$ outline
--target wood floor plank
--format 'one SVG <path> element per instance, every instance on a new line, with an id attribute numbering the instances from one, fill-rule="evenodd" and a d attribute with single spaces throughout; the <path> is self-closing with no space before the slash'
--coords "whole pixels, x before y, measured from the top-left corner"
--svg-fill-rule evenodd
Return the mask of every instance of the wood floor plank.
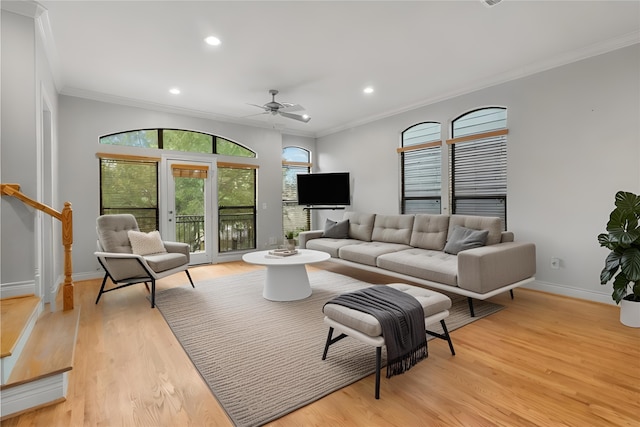
<path id="1" fill-rule="evenodd" d="M 502 311 L 452 332 L 456 355 L 451 357 L 446 342 L 430 341 L 429 358 L 405 374 L 381 381 L 381 400 L 373 399 L 374 379 L 373 375 L 270 423 L 272 427 L 329 426 L 505 426 L 639 426 L 640 418 L 640 330 L 620 325 L 618 308 L 534 291 L 517 289 L 513 301 L 506 293 L 491 299 L 506 306 Z M 32 426 L 231 426 L 229 419 L 196 370 L 158 311 L 150 308 L 143 285 L 132 286 L 103 296 L 99 305 L 93 304 L 101 281 L 76 282 L 76 304 L 82 306 L 74 368 L 70 376 L 67 402 L 2 421 L 3 427 Z M 196 285 L 198 281 L 263 268 L 237 262 L 194 268 L 190 270 Z M 322 262 L 316 266 L 374 283 L 390 283 L 398 280 Z M 187 284 L 186 275 L 178 274 L 158 282 L 158 289 Z"/>

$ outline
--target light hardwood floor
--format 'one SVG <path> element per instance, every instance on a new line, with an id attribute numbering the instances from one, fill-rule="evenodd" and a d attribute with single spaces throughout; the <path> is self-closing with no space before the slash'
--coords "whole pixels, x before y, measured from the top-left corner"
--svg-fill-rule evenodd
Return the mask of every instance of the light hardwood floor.
<path id="1" fill-rule="evenodd" d="M 404 375 L 382 380 L 380 401 L 373 399 L 373 375 L 269 424 L 278 427 L 307 426 L 640 426 L 640 330 L 621 326 L 617 307 L 556 296 L 534 291 L 516 289 L 514 301 L 505 294 L 491 299 L 507 306 L 504 310 L 451 333 L 457 354 L 452 357 L 444 340 L 431 341 L 429 358 Z M 99 305 L 94 304 L 100 280 L 75 283 L 76 305 L 81 307 L 80 329 L 76 346 L 75 365 L 71 373 L 67 401 L 5 420 L 1 423 L 3 427 L 26 426 L 231 426 L 227 416 L 197 372 L 157 310 L 150 308 L 144 284 L 103 295 Z M 241 273 L 259 268 L 240 262 L 190 268 L 195 283 L 210 277 Z M 317 266 L 374 283 L 390 283 L 392 279 L 323 262 Z M 158 282 L 158 289 L 185 284 L 187 279 L 182 273 Z"/>

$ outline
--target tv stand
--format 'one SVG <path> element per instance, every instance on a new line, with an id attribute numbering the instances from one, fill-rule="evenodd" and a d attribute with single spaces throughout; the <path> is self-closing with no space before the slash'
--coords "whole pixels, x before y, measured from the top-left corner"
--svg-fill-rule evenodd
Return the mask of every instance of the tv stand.
<path id="1" fill-rule="evenodd" d="M 324 207 L 318 207 L 306 206 L 308 207 L 304 207 L 303 210 L 343 210 L 346 208 L 343 206 L 336 206 L 332 207 L 328 206 Z"/>

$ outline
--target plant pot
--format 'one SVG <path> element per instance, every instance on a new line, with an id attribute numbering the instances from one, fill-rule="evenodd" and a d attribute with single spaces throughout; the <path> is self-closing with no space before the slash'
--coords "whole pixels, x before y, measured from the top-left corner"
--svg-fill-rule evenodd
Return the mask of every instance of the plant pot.
<path id="1" fill-rule="evenodd" d="M 287 249 L 292 250 L 294 250 L 296 246 L 296 242 L 295 239 L 286 239 L 286 240 L 285 244 Z"/>
<path id="2" fill-rule="evenodd" d="M 620 303 L 620 319 L 621 323 L 627 326 L 631 327 L 640 328 L 640 302 L 630 301 L 631 300 L 622 299 Z"/>

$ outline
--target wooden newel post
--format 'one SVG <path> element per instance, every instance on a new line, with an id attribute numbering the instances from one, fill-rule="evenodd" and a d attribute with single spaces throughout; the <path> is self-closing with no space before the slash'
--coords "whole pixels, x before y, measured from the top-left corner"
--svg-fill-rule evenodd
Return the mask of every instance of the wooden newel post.
<path id="1" fill-rule="evenodd" d="M 69 202 L 65 202 L 61 215 L 62 231 L 62 238 L 64 249 L 64 275 L 63 298 L 63 310 L 72 310 L 74 307 L 74 292 L 72 278 L 72 254 L 73 232 L 73 227 L 71 203 Z"/>

